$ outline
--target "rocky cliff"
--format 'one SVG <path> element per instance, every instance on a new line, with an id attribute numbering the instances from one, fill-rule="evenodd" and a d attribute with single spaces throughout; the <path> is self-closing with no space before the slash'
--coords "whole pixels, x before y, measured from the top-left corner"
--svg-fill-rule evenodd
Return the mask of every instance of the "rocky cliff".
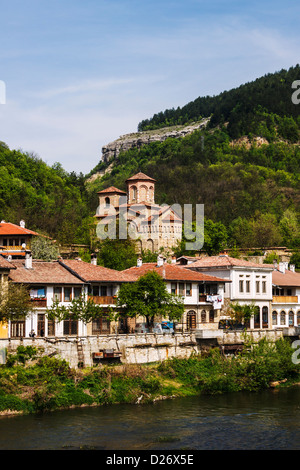
<path id="1" fill-rule="evenodd" d="M 117 158 L 119 153 L 122 151 L 126 151 L 132 148 L 139 148 L 144 145 L 157 141 L 161 142 L 169 138 L 180 138 L 190 134 L 196 130 L 205 127 L 209 121 L 209 117 L 198 122 L 183 126 L 178 126 L 168 127 L 150 131 L 145 131 L 123 135 L 116 140 L 102 147 L 102 160 L 107 163 L 112 161 Z"/>

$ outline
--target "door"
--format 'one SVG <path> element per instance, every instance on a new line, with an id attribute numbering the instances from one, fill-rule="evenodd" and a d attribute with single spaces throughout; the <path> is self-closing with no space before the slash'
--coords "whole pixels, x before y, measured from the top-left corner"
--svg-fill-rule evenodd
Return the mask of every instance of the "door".
<path id="1" fill-rule="evenodd" d="M 187 328 L 188 330 L 195 329 L 196 327 L 196 312 L 194 311 L 189 311 L 187 314 Z"/>

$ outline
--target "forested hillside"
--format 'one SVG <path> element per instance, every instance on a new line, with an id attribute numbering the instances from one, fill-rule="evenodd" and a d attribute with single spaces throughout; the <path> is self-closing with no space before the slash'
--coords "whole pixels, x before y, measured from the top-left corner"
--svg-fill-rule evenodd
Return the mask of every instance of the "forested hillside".
<path id="1" fill-rule="evenodd" d="M 181 108 L 165 110 L 156 114 L 150 119 L 146 119 L 139 123 L 138 130 L 140 131 L 185 123 L 198 120 L 202 117 L 212 116 L 210 125 L 213 127 L 228 122 L 228 132 L 231 138 L 237 138 L 251 131 L 256 110 L 263 109 L 280 116 L 290 116 L 296 118 L 299 116 L 299 111 L 293 103 L 291 99 L 293 82 L 300 79 L 300 68 L 299 64 L 287 70 L 282 70 L 276 73 L 266 75 L 232 90 L 226 91 L 216 96 L 199 97 Z"/>
<path id="2" fill-rule="evenodd" d="M 94 191 L 112 185 L 125 189 L 125 179 L 140 170 L 157 180 L 156 189 L 156 203 L 204 204 L 206 219 L 224 224 L 228 246 L 257 247 L 281 245 L 297 248 L 300 244 L 300 150 L 299 146 L 300 126 L 300 106 L 292 103 L 292 82 L 300 77 L 300 66 L 288 70 L 269 75 L 216 97 L 199 98 L 181 109 L 166 111 L 142 122 L 138 128 L 146 129 L 182 123 L 212 114 L 209 127 L 184 138 L 152 143 L 139 149 L 132 149 L 120 154 L 110 174 L 93 183 Z"/>
<path id="3" fill-rule="evenodd" d="M 0 146 L 0 219 L 19 224 L 20 219 L 24 219 L 28 228 L 48 235 L 58 240 L 62 243 L 71 243 L 75 241 L 83 242 L 87 239 L 83 229 L 90 213 L 84 175 L 69 174 L 63 170 L 62 166 L 58 163 L 50 167 L 39 158 L 34 155 L 10 149 L 1 141 Z"/>

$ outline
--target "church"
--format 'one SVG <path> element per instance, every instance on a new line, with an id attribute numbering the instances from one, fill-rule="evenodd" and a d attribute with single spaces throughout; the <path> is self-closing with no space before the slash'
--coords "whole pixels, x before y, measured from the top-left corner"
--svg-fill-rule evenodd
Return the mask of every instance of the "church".
<path id="1" fill-rule="evenodd" d="M 126 180 L 127 189 L 126 193 L 113 186 L 98 192 L 99 199 L 99 203 L 95 217 L 97 221 L 97 233 L 100 239 L 99 233 L 104 233 L 104 227 L 114 227 L 116 230 L 116 221 L 125 221 L 126 235 L 136 240 L 137 252 L 147 251 L 156 252 L 163 250 L 171 252 L 172 250 L 182 238 L 182 219 L 180 207 L 176 206 L 164 205 L 161 206 L 155 203 L 155 186 L 156 180 L 148 176 L 141 172 L 139 172 Z M 118 239 L 117 230 L 107 231 Z"/>

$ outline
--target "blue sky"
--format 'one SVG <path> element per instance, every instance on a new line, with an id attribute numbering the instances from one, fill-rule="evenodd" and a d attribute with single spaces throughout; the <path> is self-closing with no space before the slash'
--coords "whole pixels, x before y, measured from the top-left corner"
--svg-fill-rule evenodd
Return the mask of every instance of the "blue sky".
<path id="1" fill-rule="evenodd" d="M 0 104 L 0 139 L 13 148 L 35 153 L 50 165 L 59 161 L 66 170 L 87 173 L 100 161 L 102 146 L 129 132 L 135 132 L 140 121 L 168 108 L 182 106 L 200 96 L 217 94 L 259 77 L 299 63 L 300 25 L 300 5 L 298 1 L 286 1 L 186 0 L 165 0 L 145 2 L 141 0 L 1 0 L 0 49 L 0 79 L 6 84 L 6 104 Z"/>

